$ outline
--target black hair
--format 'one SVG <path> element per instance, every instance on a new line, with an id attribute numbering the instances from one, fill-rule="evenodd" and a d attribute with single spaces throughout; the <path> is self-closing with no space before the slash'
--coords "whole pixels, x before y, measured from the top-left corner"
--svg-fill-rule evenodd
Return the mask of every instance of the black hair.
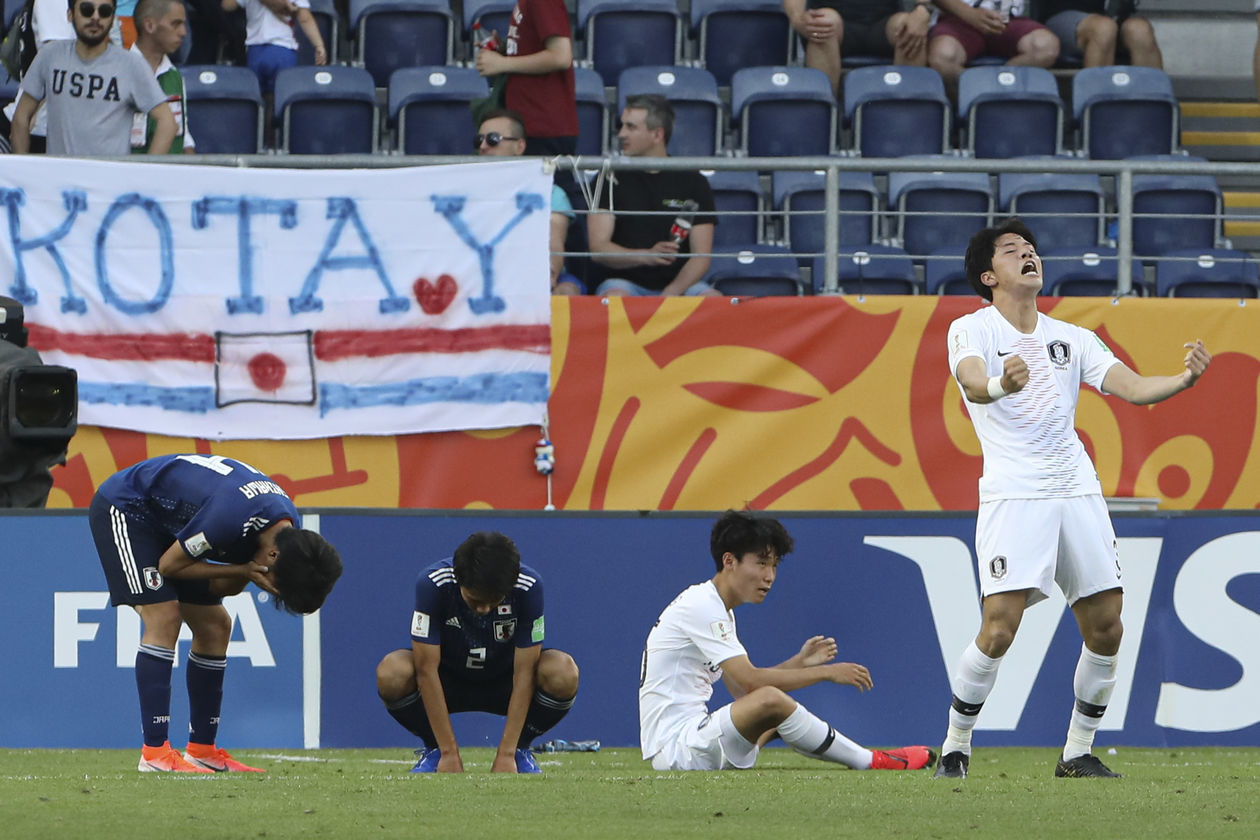
<path id="1" fill-rule="evenodd" d="M 659 128 L 664 128 L 664 140 L 667 144 L 671 138 L 675 120 L 675 113 L 673 107 L 665 97 L 659 94 L 639 94 L 627 96 L 624 108 L 631 109 L 640 109 L 646 111 L 645 125 L 650 131 Z"/>
<path id="2" fill-rule="evenodd" d="M 343 572 L 343 565 L 337 549 L 315 531 L 296 528 L 283 528 L 276 534 L 275 541 L 278 556 L 273 567 L 275 586 L 278 592 L 277 605 L 292 614 L 309 614 L 319 609 Z"/>
<path id="3" fill-rule="evenodd" d="M 182 4 L 182 0 L 139 0 L 133 12 L 133 18 L 137 25 L 137 32 L 143 32 L 142 21 L 147 18 L 160 20 L 168 14 L 172 5 L 178 3 Z"/>
<path id="4" fill-rule="evenodd" d="M 472 534 L 459 545 L 454 554 L 453 563 L 456 582 L 480 596 L 490 598 L 496 597 L 505 598 L 511 593 L 520 573 L 520 555 L 516 545 L 510 538 L 500 532 L 484 531 Z"/>
<path id="5" fill-rule="evenodd" d="M 511 121 L 515 124 L 515 131 L 523 141 L 527 136 L 523 117 L 518 111 L 504 107 L 489 109 L 482 114 L 477 129 L 480 130 L 480 125 L 491 119 L 501 118 L 505 118 Z"/>
<path id="6" fill-rule="evenodd" d="M 773 555 L 781 559 L 794 549 L 794 540 L 778 520 L 768 517 L 757 516 L 747 511 L 728 510 L 720 516 L 713 526 L 711 533 L 711 552 L 717 571 L 723 570 L 723 556 L 728 552 L 741 559 L 748 553 L 755 553 L 762 557 Z"/>
<path id="7" fill-rule="evenodd" d="M 964 262 L 966 277 L 973 290 L 986 300 L 993 301 L 993 288 L 982 282 L 981 275 L 992 270 L 992 261 L 996 248 L 996 242 L 1003 235 L 1011 233 L 1021 236 L 1036 249 L 1037 245 L 1035 237 L 1029 228 L 1017 217 L 1010 217 L 997 225 L 982 229 L 972 236 L 964 256 Z"/>

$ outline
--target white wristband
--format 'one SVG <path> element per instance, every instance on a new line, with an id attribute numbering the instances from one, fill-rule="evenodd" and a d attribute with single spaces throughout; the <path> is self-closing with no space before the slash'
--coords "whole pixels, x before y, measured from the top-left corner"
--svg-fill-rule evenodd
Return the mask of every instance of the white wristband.
<path id="1" fill-rule="evenodd" d="M 988 379 L 987 387 L 987 391 L 991 399 L 995 401 L 1007 395 L 1007 393 L 1002 386 L 1000 376 L 993 376 Z"/>

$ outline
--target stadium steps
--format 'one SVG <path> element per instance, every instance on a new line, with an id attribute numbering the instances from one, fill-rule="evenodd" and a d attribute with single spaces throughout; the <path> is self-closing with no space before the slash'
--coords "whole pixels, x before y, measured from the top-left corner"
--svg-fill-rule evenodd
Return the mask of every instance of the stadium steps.
<path id="1" fill-rule="evenodd" d="M 1230 240 L 1233 247 L 1253 252 L 1260 251 L 1260 185 L 1256 185 L 1249 189 L 1231 189 L 1227 186 L 1223 190 L 1223 202 L 1225 211 L 1224 226 L 1224 236 Z"/>
<path id="2" fill-rule="evenodd" d="M 1260 161 L 1260 103 L 1253 101 L 1182 101 L 1181 106 L 1181 142 L 1184 149 L 1191 154 L 1218 161 Z"/>

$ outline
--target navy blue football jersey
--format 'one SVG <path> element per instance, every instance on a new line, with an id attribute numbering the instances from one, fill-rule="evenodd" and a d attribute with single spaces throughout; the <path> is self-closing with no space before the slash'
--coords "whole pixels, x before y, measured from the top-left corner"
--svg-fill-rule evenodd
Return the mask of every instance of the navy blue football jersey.
<path id="1" fill-rule="evenodd" d="M 486 615 L 477 615 L 463 600 L 454 574 L 452 557 L 424 569 L 417 581 L 411 635 L 413 642 L 441 645 L 441 667 L 473 680 L 498 679 L 512 672 L 516 649 L 542 644 L 544 638 L 543 585 L 536 572 L 523 563 L 512 593 Z"/>
<path id="2" fill-rule="evenodd" d="M 300 518 L 292 501 L 280 486 L 254 467 L 223 456 L 191 455 L 167 455 L 144 460 L 108 478 L 99 489 L 99 494 L 124 513 L 130 521 L 177 540 L 191 557 L 229 563 L 247 563 L 256 551 L 258 533 L 278 521 L 287 519 L 300 528 Z"/>

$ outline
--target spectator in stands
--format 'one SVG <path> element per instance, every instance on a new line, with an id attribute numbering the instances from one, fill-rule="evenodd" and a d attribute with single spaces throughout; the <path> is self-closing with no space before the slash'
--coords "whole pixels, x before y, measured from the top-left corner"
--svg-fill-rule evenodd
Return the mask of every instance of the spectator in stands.
<path id="1" fill-rule="evenodd" d="M 315 65 L 327 64 L 327 52 L 317 24 L 310 11 L 309 0 L 221 0 L 222 10 L 229 13 L 243 6 L 246 18 L 246 46 L 247 66 L 258 75 L 264 101 L 264 136 L 269 146 L 273 143 L 272 128 L 273 96 L 276 76 L 280 70 L 296 66 L 298 62 L 298 45 L 293 29 L 294 20 L 313 45 Z"/>
<path id="2" fill-rule="evenodd" d="M 956 93 L 957 80 L 965 66 L 981 55 L 1007 58 L 1007 64 L 1051 67 L 1059 55 L 1059 39 L 1044 25 L 1023 15 L 1026 0 L 1003 0 L 1002 5 L 1010 7 L 1008 12 L 998 11 L 999 0 L 934 0 L 939 12 L 928 35 L 928 64 L 940 73 L 951 93 Z"/>
<path id="3" fill-rule="evenodd" d="M 34 0 L 31 23 L 37 51 L 47 41 L 75 39 L 75 32 L 61 0 Z M 42 107 L 37 110 L 35 119 L 31 129 L 30 152 L 40 154 L 46 152 L 46 109 Z M 3 109 L 3 118 L 0 122 L 0 145 L 5 153 L 10 152 L 9 139 L 11 132 L 11 122 L 21 97 L 20 88 L 16 98 Z"/>
<path id="4" fill-rule="evenodd" d="M 49 42 L 38 52 L 23 81 L 23 90 L 10 127 L 13 152 L 29 153 L 32 122 L 40 103 L 47 103 L 47 152 L 54 155 L 89 156 L 128 155 L 132 118 L 137 111 L 155 118 L 155 128 L 149 151 L 153 154 L 166 154 L 176 133 L 176 124 L 165 96 L 143 58 L 124 50 L 108 39 L 113 7 L 109 0 L 69 0 L 69 16 L 77 38 Z M 100 80 L 100 91 L 86 80 Z"/>
<path id="5" fill-rule="evenodd" d="M 564 259 L 565 241 L 570 223 L 576 217 L 571 202 L 563 189 L 553 183 L 551 204 L 549 245 L 550 253 L 550 281 L 552 293 L 558 295 L 580 295 L 584 291 L 578 279 L 564 271 Z M 509 109 L 491 109 L 484 114 L 475 139 L 477 154 L 485 156 L 517 156 L 524 155 L 527 141 L 523 121 L 518 113 Z"/>
<path id="6" fill-rule="evenodd" d="M 113 24 L 110 31 L 110 38 L 117 44 L 125 49 L 129 49 L 135 42 L 137 35 L 137 26 L 135 18 L 135 11 L 138 5 L 137 0 L 120 0 L 116 6 Z"/>
<path id="7" fill-rule="evenodd" d="M 1039 17 L 1061 41 L 1060 57 L 1082 61 L 1085 67 L 1108 66 L 1116 64 L 1117 44 L 1121 45 L 1128 52 L 1131 64 L 1162 69 L 1162 54 L 1156 40 L 1153 27 L 1147 19 L 1134 15 L 1137 0 L 1042 0 Z"/>
<path id="8" fill-rule="evenodd" d="M 713 198 L 707 179 L 697 172 L 624 170 L 616 173 L 587 218 L 587 228 L 593 262 L 602 267 L 605 277 L 596 294 L 641 296 L 664 295 L 720 295 L 703 278 L 708 271 L 716 221 Z M 618 136 L 624 155 L 664 158 L 674 122 L 674 111 L 664 96 L 650 94 L 627 97 Z"/>
<path id="9" fill-rule="evenodd" d="M 576 152 L 578 126 L 571 28 L 565 0 L 517 0 L 503 45 L 504 53 L 489 49 L 478 50 L 475 67 L 484 76 L 507 75 L 504 103 L 523 117 L 528 137 L 525 154 L 546 156 L 571 155 Z"/>
<path id="10" fill-rule="evenodd" d="M 187 16 L 182 0 L 140 0 L 136 7 L 137 36 L 130 50 L 142 56 L 152 70 L 159 85 L 167 97 L 167 101 L 176 123 L 176 134 L 169 152 L 191 154 L 195 152 L 195 142 L 187 126 L 187 108 L 182 74 L 171 62 L 169 55 L 179 49 L 186 35 Z M 131 138 L 133 153 L 147 153 L 156 125 L 152 118 L 144 114 L 135 114 Z"/>
<path id="11" fill-rule="evenodd" d="M 805 66 L 823 70 L 829 77 L 834 91 L 839 98 L 842 54 L 884 57 L 899 65 L 925 66 L 927 59 L 927 36 L 932 16 L 930 0 L 915 0 L 912 10 L 902 11 L 902 0 L 783 0 L 783 8 L 793 28 L 806 43 Z"/>

